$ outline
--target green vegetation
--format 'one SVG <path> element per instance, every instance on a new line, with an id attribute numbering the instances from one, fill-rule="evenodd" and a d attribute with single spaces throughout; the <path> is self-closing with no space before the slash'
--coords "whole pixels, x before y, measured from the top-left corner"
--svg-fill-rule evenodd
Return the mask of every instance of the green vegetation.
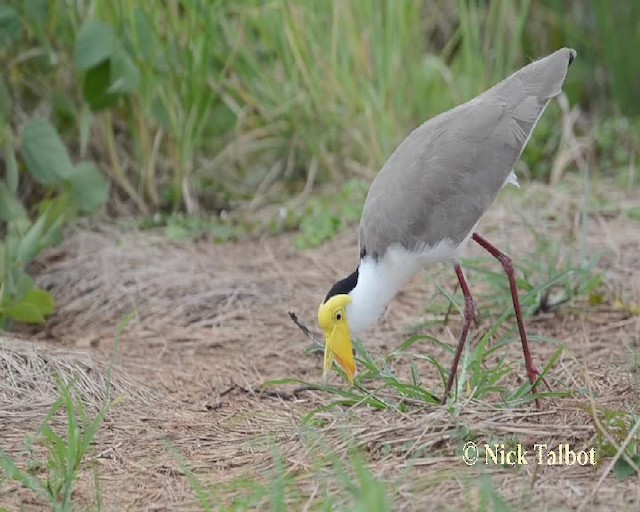
<path id="1" fill-rule="evenodd" d="M 579 257 L 567 241 L 547 236 L 545 224 L 529 227 L 534 246 L 527 256 L 516 261 L 523 308 L 527 317 L 577 303 L 595 306 L 607 301 L 596 254 L 586 254 L 587 221 L 591 212 L 619 213 L 637 222 L 640 209 L 599 195 L 592 185 L 597 178 L 609 178 L 623 190 L 638 190 L 637 164 L 640 160 L 640 61 L 628 55 L 640 46 L 640 2 L 596 0 L 239 0 L 8 0 L 0 3 L 0 332 L 22 324 L 42 324 L 55 309 L 55 297 L 34 284 L 28 268 L 44 250 L 62 242 L 65 230 L 81 216 L 102 212 L 138 229 L 161 229 L 171 241 L 205 237 L 218 244 L 253 235 L 295 230 L 294 243 L 299 250 L 318 246 L 358 221 L 369 181 L 401 139 L 417 124 L 475 95 L 525 63 L 567 44 L 579 52 L 565 87 L 572 113 L 553 102 L 537 128 L 516 170 L 522 180 L 538 180 L 562 187 L 560 176 L 579 172 L 584 186 L 583 204 L 570 212 L 583 217 Z M 494 260 L 480 259 L 465 265 L 489 291 L 478 295 L 480 309 L 490 328 L 463 355 L 453 396 L 443 413 L 457 420 L 464 401 L 513 411 L 541 397 L 591 400 L 599 456 L 612 459 L 610 473 L 621 480 L 637 475 L 640 458 L 638 411 L 604 409 L 596 404 L 592 391 L 557 382 L 553 392 L 532 393 L 520 367 L 505 355 L 507 346 L 519 345 L 507 282 Z M 392 510 L 398 495 L 411 493 L 399 475 L 378 473 L 367 450 L 350 437 L 346 453 L 313 453 L 315 466 L 305 472 L 274 448 L 272 471 L 258 479 L 255 474 L 211 489 L 178 453 L 169 447 L 203 510 L 285 510 L 306 506 L 314 510 Z M 323 405 L 305 413 L 300 435 L 323 436 L 328 414 L 348 416 L 355 409 L 403 418 L 439 405 L 453 349 L 436 337 L 415 335 L 381 357 L 373 357 L 359 341 L 355 341 L 359 370 L 354 387 L 319 385 L 289 378 L 265 383 L 270 390 L 291 385 L 322 392 Z M 71 510 L 77 477 L 92 459 L 92 444 L 114 402 L 109 398 L 92 418 L 73 382 L 60 382 L 60 395 L 35 436 L 25 441 L 26 468 L 0 451 L 0 485 L 16 482 L 55 510 Z M 490 474 L 460 482 L 469 493 L 469 510 L 517 510 L 527 496 L 506 499 Z M 542 374 L 550 379 L 572 355 L 551 337 L 530 335 L 531 342 L 555 346 Z M 460 294 L 440 289 L 439 300 L 425 306 L 440 325 L 443 304 L 459 310 Z M 474 432 L 463 421 L 447 439 L 457 442 L 494 435 L 491 431 Z M 570 144 L 579 145 L 587 166 L 575 165 Z M 315 496 L 305 496 L 310 473 L 317 481 Z M 638 304 L 615 303 L 630 315 L 638 315 Z M 94 507 L 102 508 L 97 469 Z M 432 482 L 411 482 L 423 494 Z M 446 357 L 425 355 L 432 346 Z"/>
<path id="2" fill-rule="evenodd" d="M 10 328 L 13 322 L 42 323 L 54 307 L 54 300 L 47 292 L 36 287 L 26 272 L 26 267 L 44 249 L 61 241 L 64 224 L 81 213 L 89 213 L 106 201 L 108 188 L 105 179 L 91 161 L 82 161 L 75 165 L 71 161 L 68 153 L 54 127 L 44 120 L 34 116 L 24 127 L 19 134 L 21 142 L 21 158 L 17 158 L 13 143 L 16 136 L 7 125 L 0 127 L 0 137 L 4 145 L 5 181 L 0 181 L 0 214 L 2 241 L 0 245 L 0 330 Z M 31 193 L 37 197 L 30 206 L 24 204 L 19 192 L 25 185 L 21 181 L 31 181 L 41 189 Z M 26 169 L 26 178 L 20 175 L 19 168 Z"/>
<path id="3" fill-rule="evenodd" d="M 54 512 L 71 510 L 73 488 L 80 470 L 90 452 L 90 448 L 105 417 L 113 404 L 108 400 L 95 417 L 90 418 L 84 406 L 82 397 L 73 391 L 74 381 L 68 383 L 60 382 L 60 397 L 53 406 L 35 436 L 25 440 L 25 450 L 30 456 L 29 469 L 21 470 L 8 455 L 0 451 L 0 466 L 6 477 L 19 483 L 47 503 Z M 64 414 L 66 419 L 66 431 L 62 435 L 55 431 L 52 420 L 59 412 Z M 34 447 L 41 447 L 46 453 L 46 461 L 38 460 Z M 99 496 L 99 488 L 96 488 L 96 495 Z M 44 471 L 44 477 L 37 476 Z"/>
<path id="4" fill-rule="evenodd" d="M 572 17 L 563 17 L 567 3 L 494 0 L 490 2 L 459 1 L 454 12 L 449 2 L 339 1 L 246 0 L 241 2 L 206 0 L 133 3 L 122 0 L 9 1 L 0 6 L 0 55 L 5 71 L 0 79 L 0 129 L 4 175 L 0 185 L 2 253 L 0 328 L 10 328 L 12 322 L 41 322 L 53 308 L 53 300 L 31 285 L 23 268 L 41 249 L 60 241 L 62 227 L 79 214 L 92 211 L 107 199 L 105 176 L 112 185 L 112 196 L 154 219 L 146 225 L 165 225 L 169 236 L 178 239 L 205 235 L 222 242 L 256 232 L 300 228 L 298 247 L 318 245 L 358 218 L 363 196 L 358 175 L 370 177 L 410 129 L 424 120 L 482 91 L 531 58 L 568 43 L 577 48 L 580 55 L 565 86 L 572 104 L 582 104 L 592 111 L 581 128 L 604 163 L 601 173 L 617 172 L 629 187 L 638 185 L 626 170 L 640 149 L 640 123 L 632 115 L 637 113 L 639 63 L 622 57 L 618 48 L 639 46 L 635 20 L 640 18 L 640 8 L 634 1 L 612 6 L 598 0 L 568 3 Z M 523 175 L 547 181 L 559 143 L 560 111 L 553 106 L 538 127 L 518 169 Z M 308 198 L 313 185 L 325 183 L 329 199 Z M 608 80 L 595 80 L 605 68 Z"/>
<path id="5" fill-rule="evenodd" d="M 482 91 L 531 58 L 567 44 L 577 47 L 580 55 L 566 87 L 572 103 L 592 104 L 592 98 L 605 98 L 613 91 L 618 104 L 601 102 L 593 106 L 603 114 L 634 113 L 639 64 L 622 59 L 618 47 L 637 47 L 637 31 L 633 25 L 640 9 L 633 1 L 610 8 L 593 25 L 591 15 L 600 14 L 606 3 L 594 0 L 592 9 L 577 1 L 568 3 L 575 16 L 563 18 L 564 3 L 496 0 L 487 3 L 460 1 L 454 13 L 447 2 L 342 1 L 294 2 L 284 0 L 229 2 L 209 0 L 133 3 L 120 0 L 91 0 L 11 1 L 0 10 L 0 51 L 7 68 L 1 87 L 4 99 L 13 99 L 4 124 L 19 125 L 22 118 L 45 112 L 73 149 L 73 158 L 94 154 L 119 192 L 141 211 L 185 209 L 189 213 L 230 208 L 262 191 L 272 202 L 300 189 L 304 182 L 334 182 L 360 172 L 375 172 L 400 139 L 416 124 Z M 557 149 L 557 111 L 545 117 L 524 157 L 526 166 L 535 168 Z M 594 79 L 604 67 L 611 74 L 606 84 Z M 549 177 L 541 168 L 533 176 Z"/>
<path id="6" fill-rule="evenodd" d="M 0 6 L 0 55 L 6 71 L 0 79 L 0 136 L 5 174 L 0 186 L 2 253 L 0 328 L 10 328 L 13 322 L 41 322 L 53 308 L 52 298 L 34 288 L 23 269 L 42 249 L 60 241 L 63 226 L 79 214 L 92 211 L 107 199 L 107 186 L 102 174 L 114 185 L 112 192 L 139 212 L 152 214 L 147 225 L 164 225 L 170 237 L 180 239 L 204 235 L 223 242 L 251 233 L 300 227 L 299 248 L 318 245 L 357 219 L 366 188 L 353 176 L 372 176 L 400 139 L 415 125 L 488 87 L 530 58 L 569 43 L 581 54 L 565 86 L 573 104 L 583 103 L 594 112 L 584 133 L 591 133 L 605 173 L 618 172 L 628 187 L 638 185 L 626 170 L 640 149 L 640 123 L 634 118 L 601 116 L 636 113 L 638 63 L 621 58 L 620 45 L 631 48 L 640 45 L 633 21 L 640 18 L 636 2 L 613 6 L 594 0 L 591 11 L 581 2 L 570 2 L 571 18 L 562 17 L 565 6 L 551 0 L 541 2 L 493 0 L 487 4 L 459 1 L 453 14 L 444 2 L 347 1 L 293 2 L 285 0 L 229 2 L 210 0 L 133 3 L 120 0 L 11 1 Z M 548 180 L 551 160 L 559 146 L 560 111 L 552 106 L 533 136 L 519 169 L 523 175 Z M 308 198 L 308 191 L 318 183 L 328 183 L 329 199 Z M 264 209 L 302 191 L 301 195 L 278 208 Z M 610 74 L 606 83 L 594 79 L 603 67 Z M 221 221 L 215 214 L 230 211 L 231 218 Z M 593 101 L 611 95 L 617 103 Z M 594 26 L 589 13 L 598 15 Z"/>
<path id="7" fill-rule="evenodd" d="M 384 482 L 376 477 L 356 449 L 352 449 L 346 462 L 334 454 L 318 453 L 315 471 L 319 489 L 317 499 L 311 501 L 297 479 L 287 468 L 280 454 L 274 452 L 273 469 L 264 481 L 248 478 L 237 478 L 222 486 L 211 488 L 206 487 L 191 470 L 186 462 L 176 455 L 202 509 L 206 511 L 216 510 L 234 512 L 268 509 L 274 512 L 286 511 L 313 503 L 313 510 L 343 510 L 384 512 L 393 510 L 391 504 L 391 482 Z M 227 495 L 235 495 L 229 500 L 224 500 Z"/>

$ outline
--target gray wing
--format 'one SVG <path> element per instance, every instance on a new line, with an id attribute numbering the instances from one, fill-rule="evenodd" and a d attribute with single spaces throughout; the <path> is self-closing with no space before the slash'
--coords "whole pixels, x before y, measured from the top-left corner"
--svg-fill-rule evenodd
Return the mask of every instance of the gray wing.
<path id="1" fill-rule="evenodd" d="M 431 246 L 446 238 L 457 245 L 464 239 L 482 215 L 487 210 L 506 181 L 550 99 L 560 94 L 568 66 L 575 56 L 574 50 L 564 49 L 528 65 L 476 98 L 428 121 L 413 131 L 393 153 L 371 185 L 365 204 L 360 226 L 360 251 L 380 258 L 390 244 L 398 243 L 410 250 L 426 245 Z"/>

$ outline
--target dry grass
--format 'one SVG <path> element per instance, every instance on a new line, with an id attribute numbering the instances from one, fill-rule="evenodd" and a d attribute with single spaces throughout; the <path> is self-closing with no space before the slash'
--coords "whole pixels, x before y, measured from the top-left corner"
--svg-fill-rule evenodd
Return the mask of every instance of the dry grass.
<path id="1" fill-rule="evenodd" d="M 551 336 L 566 348 L 553 374 L 555 388 L 577 390 L 572 398 L 546 400 L 542 411 L 502 408 L 493 403 L 463 400 L 451 409 L 430 406 L 403 412 L 336 407 L 304 420 L 309 413 L 335 399 L 321 391 L 278 389 L 287 393 L 260 392 L 265 379 L 290 377 L 319 381 L 320 357 L 301 355 L 307 343 L 285 313 L 291 308 L 310 324 L 318 300 L 333 280 L 356 264 L 355 237 L 351 232 L 317 250 L 297 252 L 288 236 L 215 247 L 205 242 L 173 244 L 151 233 L 124 233 L 116 229 L 80 230 L 37 263 L 37 283 L 52 290 L 60 305 L 40 343 L 21 339 L 4 339 L 0 348 L 1 400 L 0 448 L 19 456 L 21 437 L 36 430 L 56 396 L 54 375 L 79 375 L 79 385 L 88 403 L 96 408 L 104 398 L 106 372 L 118 323 L 134 306 L 139 313 L 122 337 L 112 381 L 114 393 L 132 398 L 111 411 L 99 433 L 93 459 L 98 465 L 104 502 L 110 509 L 196 509 L 195 496 L 173 447 L 205 485 L 214 485 L 223 500 L 248 492 L 236 479 L 244 476 L 266 482 L 273 474 L 275 446 L 302 496 L 317 497 L 336 486 L 327 476 L 333 455 L 346 460 L 351 449 L 363 450 L 374 475 L 382 477 L 392 489 L 395 510 L 423 510 L 427 499 L 431 509 L 478 508 L 482 475 L 490 474 L 493 487 L 517 509 L 575 509 L 588 497 L 588 508 L 634 508 L 640 501 L 637 478 L 620 482 L 609 475 L 597 486 L 607 464 L 595 468 L 532 466 L 510 469 L 463 465 L 458 451 L 469 434 L 479 441 L 518 441 L 524 444 L 569 442 L 577 448 L 603 443 L 601 427 L 612 410 L 628 425 L 630 414 L 640 409 L 639 375 L 633 361 L 640 349 L 640 321 L 632 306 L 640 303 L 639 258 L 640 224 L 621 215 L 593 215 L 590 224 L 588 253 L 601 255 L 605 302 L 592 306 L 584 296 L 560 309 L 531 318 L 529 332 Z M 403 341 L 410 325 L 425 319 L 420 305 L 435 299 L 446 305 L 435 286 L 452 289 L 455 276 L 443 269 L 434 278 L 413 280 L 393 303 L 379 329 L 364 341 L 376 358 Z M 575 249 L 580 197 L 536 186 L 525 189 L 528 221 L 549 226 L 549 236 L 569 241 L 567 252 Z M 533 241 L 521 218 L 512 214 L 523 195 L 507 195 L 486 219 L 484 233 L 516 255 L 532 254 Z M 83 472 L 74 497 L 85 506 L 94 498 L 90 471 Z M 458 326 L 455 319 L 431 333 L 448 343 L 455 343 Z M 30 504 L 24 492 L 5 486 L 3 502 Z M 546 362 L 556 348 L 547 344 L 535 344 L 535 359 Z M 471 287 L 479 299 L 488 291 L 480 276 L 470 273 Z M 447 361 L 445 354 L 426 346 L 415 349 Z M 435 372 L 424 367 L 425 383 L 437 382 Z M 475 340 L 490 326 L 486 318 L 475 332 Z M 631 200 L 622 194 L 616 204 Z M 513 362 L 520 355 L 513 346 Z"/>
<path id="2" fill-rule="evenodd" d="M 74 387 L 83 398 L 83 403 L 94 413 L 102 407 L 109 392 L 113 396 L 125 395 L 138 405 L 155 403 L 158 399 L 157 394 L 143 386 L 118 369 L 109 369 L 107 364 L 94 360 L 90 354 L 82 351 L 57 348 L 51 344 L 36 343 L 28 340 L 0 335 L 0 372 L 3 377 L 0 383 L 0 415 L 3 419 L 3 427 L 22 425 L 26 422 L 41 420 L 43 416 L 58 398 L 60 394 L 59 382 L 75 382 Z"/>

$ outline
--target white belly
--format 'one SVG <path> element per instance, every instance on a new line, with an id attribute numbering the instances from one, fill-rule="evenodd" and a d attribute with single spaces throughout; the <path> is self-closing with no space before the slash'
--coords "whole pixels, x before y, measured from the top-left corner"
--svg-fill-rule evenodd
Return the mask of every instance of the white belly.
<path id="1" fill-rule="evenodd" d="M 421 269 L 432 264 L 460 259 L 475 228 L 475 226 L 458 246 L 454 245 L 448 240 L 444 240 L 432 247 L 426 247 L 416 252 L 408 251 L 400 245 L 394 245 L 388 248 L 383 257 L 376 261 L 372 258 L 367 256 L 360 262 L 358 279 L 356 287 L 350 292 L 353 301 L 347 308 L 347 316 L 352 335 L 358 336 L 374 325 L 383 313 L 387 305 L 404 284 Z"/>
<path id="2" fill-rule="evenodd" d="M 415 251 L 409 251 L 399 245 L 393 245 L 388 248 L 383 257 L 376 261 L 369 256 L 360 261 L 358 281 L 356 286 L 350 293 L 353 302 L 347 307 L 347 316 L 352 335 L 357 336 L 373 326 L 383 313 L 388 303 L 406 282 L 422 268 L 437 263 L 458 260 L 463 256 L 469 241 L 477 226 L 477 222 L 460 244 L 455 245 L 446 239 L 431 247 L 425 247 Z M 509 184 L 518 186 L 517 175 L 512 171 L 504 182 L 503 187 Z"/>

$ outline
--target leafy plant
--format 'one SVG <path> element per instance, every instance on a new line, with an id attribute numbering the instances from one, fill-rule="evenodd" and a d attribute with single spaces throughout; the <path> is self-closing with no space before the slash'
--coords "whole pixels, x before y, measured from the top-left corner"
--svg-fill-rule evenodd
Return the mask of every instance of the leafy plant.
<path id="1" fill-rule="evenodd" d="M 2 177 L 0 181 L 0 329 L 10 329 L 14 323 L 42 323 L 56 305 L 49 293 L 36 287 L 27 273 L 28 266 L 41 251 L 60 242 L 64 225 L 81 214 L 93 212 L 106 201 L 109 192 L 106 180 L 93 161 L 82 158 L 75 164 L 55 122 L 64 125 L 62 112 L 74 111 L 64 95 L 52 95 L 52 123 L 39 113 L 41 106 L 37 97 L 43 92 L 36 79 L 28 92 L 20 86 L 21 72 L 32 71 L 47 74 L 56 63 L 55 53 L 49 41 L 49 27 L 57 21 L 65 29 L 73 25 L 70 13 L 55 11 L 61 7 L 60 2 L 15 2 L 0 6 L 0 55 L 6 56 L 24 41 L 38 41 L 40 50 L 9 61 L 6 67 L 7 73 L 0 81 L 0 142 Z M 88 27 L 78 43 L 77 64 L 88 67 L 101 61 L 110 50 L 104 35 L 106 31 Z M 53 20 L 49 16 L 55 13 L 62 16 Z M 80 133 L 81 147 L 86 134 Z M 33 109 L 33 114 L 25 113 L 25 108 Z"/>
<path id="2" fill-rule="evenodd" d="M 73 390 L 74 381 L 67 383 L 59 382 L 60 396 L 48 413 L 35 437 L 26 441 L 27 452 L 31 453 L 34 445 L 40 445 L 47 453 L 46 463 L 41 464 L 31 463 L 35 467 L 47 467 L 47 475 L 43 478 L 36 477 L 30 470 L 21 470 L 10 456 L 0 450 L 0 467 L 4 472 L 6 477 L 19 483 L 47 502 L 54 511 L 66 511 L 70 509 L 73 486 L 83 462 L 106 415 L 113 404 L 108 401 L 93 419 L 88 416 L 80 396 Z M 62 435 L 56 432 L 51 424 L 52 420 L 61 411 L 66 415 L 66 433 Z"/>
<path id="3" fill-rule="evenodd" d="M 80 214 L 92 211 L 107 200 L 108 188 L 105 179 L 92 162 L 84 161 L 74 166 L 62 141 L 53 126 L 42 118 L 34 117 L 26 125 L 20 133 L 22 158 L 18 158 L 13 141 L 15 136 L 7 123 L 0 127 L 0 144 L 2 148 L 5 179 L 0 182 L 0 231 L 2 238 L 0 245 L 0 329 L 10 329 L 13 322 L 30 323 L 41 323 L 54 310 L 55 302 L 49 293 L 36 287 L 26 271 L 28 265 L 44 249 L 61 242 L 63 225 Z M 32 213 L 24 206 L 20 196 L 21 182 L 39 186 L 43 196 Z"/>

